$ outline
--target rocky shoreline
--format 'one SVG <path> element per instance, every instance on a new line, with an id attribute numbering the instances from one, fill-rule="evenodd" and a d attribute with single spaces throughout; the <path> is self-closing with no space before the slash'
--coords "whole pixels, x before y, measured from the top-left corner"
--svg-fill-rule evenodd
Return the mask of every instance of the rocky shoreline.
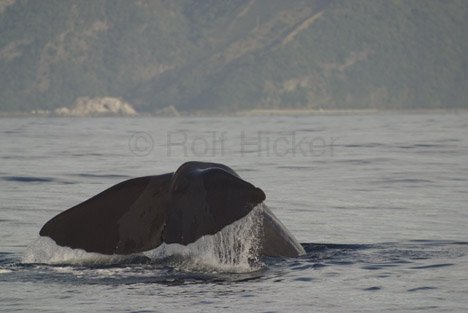
<path id="1" fill-rule="evenodd" d="M 52 115 L 64 117 L 81 117 L 104 116 L 136 116 L 137 113 L 133 106 L 121 99 L 110 97 L 97 97 L 95 98 L 81 97 L 76 99 L 75 103 L 70 108 L 66 107 L 61 107 L 54 110 Z"/>
<path id="2" fill-rule="evenodd" d="M 344 110 L 290 109 L 255 109 L 249 110 L 228 112 L 224 111 L 179 111 L 173 106 L 166 107 L 153 112 L 137 112 L 131 105 L 121 104 L 115 104 L 111 106 L 107 106 L 99 102 L 98 103 L 74 106 L 70 108 L 59 108 L 52 111 L 46 110 L 35 110 L 28 112 L 21 111 L 11 112 L 0 112 L 0 118 L 42 117 L 73 118 L 118 117 L 161 117 L 165 118 L 184 117 L 222 117 L 281 116 L 298 116 L 343 115 L 362 115 L 403 113 L 408 114 L 431 114 L 435 113 L 446 114 L 451 114 L 468 113 L 468 110 L 463 108 L 457 109 L 424 109 L 402 110 L 386 110 L 366 109 Z"/>

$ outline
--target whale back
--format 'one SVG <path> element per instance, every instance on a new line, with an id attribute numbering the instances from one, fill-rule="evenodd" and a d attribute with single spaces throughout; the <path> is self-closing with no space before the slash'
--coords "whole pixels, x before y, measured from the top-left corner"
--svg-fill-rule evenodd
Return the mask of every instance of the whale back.
<path id="1" fill-rule="evenodd" d="M 273 256 L 293 257 L 297 257 L 305 254 L 305 250 L 302 246 L 283 224 L 266 205 L 263 205 L 262 210 L 262 225 L 263 223 L 261 238 L 261 255 L 275 257 Z"/>

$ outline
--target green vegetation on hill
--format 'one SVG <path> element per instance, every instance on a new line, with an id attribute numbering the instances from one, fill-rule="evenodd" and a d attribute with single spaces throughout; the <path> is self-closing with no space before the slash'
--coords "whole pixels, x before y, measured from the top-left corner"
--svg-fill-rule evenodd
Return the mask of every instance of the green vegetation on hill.
<path id="1" fill-rule="evenodd" d="M 152 112 L 171 105 L 186 111 L 215 109 L 221 111 L 261 108 L 375 109 L 454 108 L 468 107 L 468 2 L 463 0 L 352 0 L 346 1 L 306 0 L 238 0 L 172 1 L 78 0 L 72 1 L 50 0 L 12 0 L 0 2 L 0 111 L 48 110 L 70 105 L 79 97 L 119 97 L 133 104 L 139 111 Z"/>

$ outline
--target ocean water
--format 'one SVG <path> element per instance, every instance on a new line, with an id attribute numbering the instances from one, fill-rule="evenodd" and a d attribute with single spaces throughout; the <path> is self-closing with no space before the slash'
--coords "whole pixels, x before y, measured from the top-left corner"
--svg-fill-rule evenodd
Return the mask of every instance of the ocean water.
<path id="1" fill-rule="evenodd" d="M 171 118 L 96 118 L 90 119 L 0 118 L 0 312 L 363 312 L 467 312 L 468 303 L 468 114 L 388 114 L 335 116 Z M 144 254 L 125 257 L 108 257 L 56 246 L 52 240 L 39 237 L 38 233 L 43 224 L 58 213 L 125 179 L 174 171 L 179 165 L 188 160 L 221 162 L 232 167 L 245 179 L 262 188 L 267 196 L 265 203 L 305 247 L 306 255 L 296 258 L 261 258 L 251 263 L 250 247 L 255 243 L 255 213 L 233 224 L 214 236 L 208 236 L 187 247 L 175 245 L 164 246 Z"/>

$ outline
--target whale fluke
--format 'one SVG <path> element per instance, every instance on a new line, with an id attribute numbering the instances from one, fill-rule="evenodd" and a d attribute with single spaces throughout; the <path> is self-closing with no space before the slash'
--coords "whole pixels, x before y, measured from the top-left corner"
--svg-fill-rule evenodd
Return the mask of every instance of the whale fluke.
<path id="1" fill-rule="evenodd" d="M 52 238 L 58 245 L 78 249 L 105 254 L 129 254 L 144 251 L 156 247 L 162 243 L 162 233 L 168 200 L 168 192 L 172 173 L 163 175 L 143 177 L 132 179 L 122 182 L 79 204 L 61 213 L 46 223 L 40 231 L 40 235 Z"/>
<path id="2" fill-rule="evenodd" d="M 186 162 L 174 173 L 136 178 L 122 182 L 83 202 L 59 214 L 46 223 L 40 231 L 40 235 L 52 238 L 58 245 L 103 254 L 131 254 L 154 249 L 163 243 L 179 243 L 184 245 L 194 242 L 202 236 L 215 233 L 237 220 L 247 215 L 257 205 L 265 200 L 265 195 L 262 190 L 243 180 L 230 168 L 222 164 L 199 162 Z"/>

